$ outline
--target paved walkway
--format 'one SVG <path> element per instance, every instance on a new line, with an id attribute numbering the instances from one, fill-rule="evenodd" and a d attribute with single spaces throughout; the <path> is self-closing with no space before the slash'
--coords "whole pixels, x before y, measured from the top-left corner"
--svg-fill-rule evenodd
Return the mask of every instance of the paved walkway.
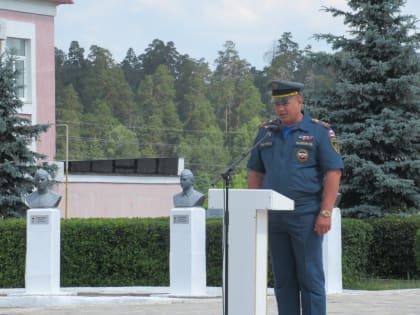
<path id="1" fill-rule="evenodd" d="M 209 288 L 207 297 L 172 297 L 167 294 L 167 288 L 153 288 L 133 287 L 131 288 L 63 288 L 63 295 L 57 296 L 30 296 L 25 294 L 23 290 L 14 289 L 10 290 L 0 290 L 0 315 L 28 314 L 45 315 L 179 315 L 222 315 L 222 301 L 219 288 Z M 420 315 L 420 289 L 409 289 L 405 290 L 375 291 L 345 291 L 341 293 L 328 295 L 328 315 Z M 274 297 L 270 294 L 268 298 L 268 315 L 277 315 Z"/>

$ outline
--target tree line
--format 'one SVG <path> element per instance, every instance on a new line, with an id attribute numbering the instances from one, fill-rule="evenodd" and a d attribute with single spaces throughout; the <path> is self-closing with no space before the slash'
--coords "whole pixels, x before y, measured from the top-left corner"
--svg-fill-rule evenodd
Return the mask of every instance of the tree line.
<path id="1" fill-rule="evenodd" d="M 232 41 L 226 41 L 215 62 L 215 69 L 211 70 L 209 64 L 203 60 L 196 60 L 177 51 L 174 44 L 155 39 L 142 54 L 138 55 L 130 47 L 125 58 L 117 64 L 108 50 L 97 46 L 91 46 L 86 58 L 85 50 L 75 41 L 71 42 L 68 53 L 56 49 L 56 122 L 69 124 L 69 158 L 73 160 L 81 159 L 185 156 L 186 167 L 192 168 L 200 187 L 207 189 L 212 178 L 251 145 L 259 124 L 273 115 L 266 86 L 270 77 L 274 78 L 278 74 L 271 73 L 274 68 L 281 73 L 283 79 L 302 81 L 305 76 L 302 71 L 311 71 L 311 66 L 305 63 L 305 57 L 310 51 L 300 51 L 297 43 L 293 42 L 291 33 L 283 33 L 271 58 L 272 65 L 259 72 L 245 60 L 241 58 Z M 57 159 L 64 159 L 65 139 L 63 131 L 57 130 Z M 235 177 L 235 186 L 245 185 L 245 169 L 243 164 L 237 168 L 240 175 Z"/>
<path id="2" fill-rule="evenodd" d="M 207 191 L 213 179 L 252 144 L 259 124 L 273 116 L 267 84 L 272 79 L 305 82 L 304 96 L 305 108 L 312 116 L 330 123 L 337 134 L 345 164 L 341 190 L 343 196 L 341 206 L 353 215 L 369 215 L 387 212 L 411 212 L 420 210 L 420 121 L 420 62 L 419 58 L 420 36 L 416 29 L 416 18 L 411 15 L 401 15 L 400 10 L 405 2 L 400 0 L 377 1 L 349 0 L 350 12 L 345 12 L 331 7 L 323 9 L 335 16 L 342 16 L 350 30 L 349 37 L 315 33 L 315 37 L 330 43 L 333 53 L 313 52 L 310 46 L 302 48 L 293 39 L 292 33 L 286 31 L 275 42 L 274 48 L 266 53 L 267 65 L 263 70 L 258 70 L 241 57 L 232 41 L 226 41 L 220 51 L 212 69 L 206 61 L 178 52 L 174 43 L 156 39 L 139 55 L 130 47 L 122 62 L 116 62 L 109 50 L 92 44 L 88 52 L 75 40 L 70 43 L 68 51 L 55 50 L 56 79 L 56 122 L 69 125 L 69 160 L 113 158 L 162 157 L 185 157 L 185 165 L 195 173 L 197 190 Z M 233 187 L 246 187 L 245 161 L 236 168 Z M 57 160 L 63 160 L 65 155 L 65 131 L 57 129 Z"/>

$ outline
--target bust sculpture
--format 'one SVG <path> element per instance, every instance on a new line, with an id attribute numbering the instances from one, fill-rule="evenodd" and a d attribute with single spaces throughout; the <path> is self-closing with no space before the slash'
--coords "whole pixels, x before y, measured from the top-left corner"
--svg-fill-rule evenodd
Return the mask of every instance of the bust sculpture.
<path id="1" fill-rule="evenodd" d="M 34 209 L 35 208 L 56 208 L 61 200 L 61 195 L 48 189 L 50 182 L 49 176 L 48 172 L 43 169 L 38 169 L 34 177 L 34 182 L 37 190 L 25 196 L 24 199 L 25 204 L 30 208 Z"/>
<path id="2" fill-rule="evenodd" d="M 195 190 L 193 187 L 193 182 L 194 176 L 192 172 L 188 169 L 184 169 L 181 173 L 180 178 L 180 184 L 183 191 L 173 196 L 173 201 L 175 208 L 192 207 L 200 207 L 203 205 L 205 198 L 204 194 Z"/>

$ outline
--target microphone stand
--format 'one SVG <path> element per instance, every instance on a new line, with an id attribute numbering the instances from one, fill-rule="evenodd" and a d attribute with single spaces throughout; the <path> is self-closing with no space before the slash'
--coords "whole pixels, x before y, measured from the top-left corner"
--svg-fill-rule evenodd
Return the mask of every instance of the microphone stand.
<path id="1" fill-rule="evenodd" d="M 231 186 L 232 180 L 232 174 L 236 166 L 246 158 L 251 151 L 255 148 L 263 141 L 268 137 L 272 135 L 272 131 L 276 130 L 277 127 L 272 129 L 267 127 L 268 132 L 266 133 L 256 142 L 249 148 L 241 154 L 239 158 L 228 166 L 220 175 L 221 176 L 214 179 L 211 184 L 214 185 L 218 183 L 220 179 L 224 180 L 225 197 L 224 208 L 224 230 L 223 228 L 224 235 L 223 240 L 224 246 L 223 250 L 224 256 L 224 270 L 223 293 L 223 314 L 228 315 L 228 286 L 229 248 L 229 244 L 228 240 L 229 234 L 229 190 Z"/>

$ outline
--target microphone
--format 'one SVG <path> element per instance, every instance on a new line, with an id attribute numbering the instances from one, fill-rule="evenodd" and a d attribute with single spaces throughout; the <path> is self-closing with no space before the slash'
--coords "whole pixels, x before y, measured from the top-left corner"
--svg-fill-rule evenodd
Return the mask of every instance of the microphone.
<path id="1" fill-rule="evenodd" d="M 269 124 L 262 127 L 270 132 L 274 132 L 281 131 L 283 129 L 281 125 L 279 124 Z"/>

